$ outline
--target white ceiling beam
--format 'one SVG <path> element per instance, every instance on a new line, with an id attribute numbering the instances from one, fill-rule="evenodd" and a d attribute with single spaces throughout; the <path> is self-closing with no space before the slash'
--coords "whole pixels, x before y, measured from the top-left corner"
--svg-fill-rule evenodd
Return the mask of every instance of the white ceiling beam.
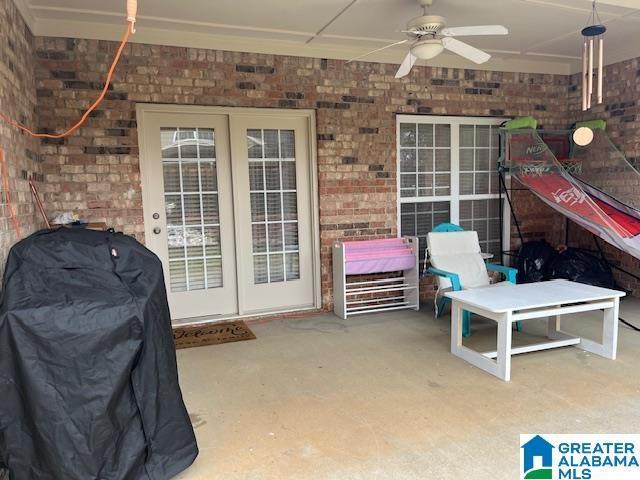
<path id="1" fill-rule="evenodd" d="M 362 53 L 362 48 L 355 46 L 331 45 L 320 41 L 305 45 L 303 39 L 293 40 L 259 39 L 245 36 L 219 35 L 210 33 L 151 27 L 140 23 L 136 34 L 131 37 L 130 42 L 148 44 L 198 48 L 302 57 L 348 60 Z M 516 52 L 506 52 L 499 56 L 495 56 L 487 63 L 480 65 L 471 64 L 457 55 L 442 54 L 428 63 L 432 66 L 480 70 L 533 73 L 542 73 L 566 75 L 570 73 L 570 68 L 565 59 L 550 59 L 524 56 Z M 62 36 L 84 39 L 119 40 L 123 31 L 117 25 L 112 23 L 71 20 L 62 22 L 56 19 L 38 19 L 39 35 L 57 37 Z M 398 64 L 402 58 L 404 50 L 390 49 L 378 55 L 373 55 L 366 60 L 381 63 Z"/>
<path id="2" fill-rule="evenodd" d="M 126 16 L 124 12 L 120 13 L 58 7 L 40 6 L 39 5 L 31 7 L 35 13 L 38 24 L 50 20 L 55 16 L 59 22 L 64 23 L 68 21 L 86 21 L 89 23 L 101 23 L 98 19 L 105 18 L 106 24 L 111 25 L 120 24 L 125 25 L 125 20 Z M 306 37 L 313 35 L 313 32 L 266 28 L 242 25 L 236 25 L 202 21 L 190 20 L 185 20 L 145 15 L 137 15 L 137 27 L 146 22 L 165 24 L 169 28 L 182 27 L 186 27 L 235 30 L 239 32 L 243 31 L 279 34 Z M 38 31 L 37 35 L 44 35 Z M 44 15 L 37 15 L 41 13 Z"/>
<path id="3" fill-rule="evenodd" d="M 596 6 L 601 5 L 607 5 L 626 8 L 635 9 L 639 9 L 639 4 L 638 0 L 598 0 Z M 585 2 L 588 2 L 590 7 L 592 3 L 592 0 L 585 0 Z"/>
<path id="4" fill-rule="evenodd" d="M 579 28 L 569 31 L 567 33 L 554 37 L 545 39 L 545 40 L 530 45 L 523 51 L 526 53 L 532 53 L 539 48 L 565 39 L 574 38 L 580 38 L 583 26 Z M 622 14 L 603 20 L 601 24 L 610 25 L 619 20 L 638 14 L 640 10 L 632 10 Z M 531 0 L 524 0 L 529 1 Z"/>
<path id="5" fill-rule="evenodd" d="M 315 38 L 319 36 L 332 24 L 339 18 L 359 0 L 352 0 L 344 7 L 332 18 L 324 25 L 311 37 L 304 44 L 310 44 Z"/>
<path id="6" fill-rule="evenodd" d="M 518 0 L 522 2 L 539 5 L 548 7 L 575 11 L 589 13 L 592 11 L 593 0 L 584 0 L 583 4 L 579 6 L 575 5 L 569 5 L 560 0 Z M 638 10 L 640 7 L 638 0 L 598 0 L 596 5 L 599 10 L 603 10 L 599 13 L 606 15 L 617 15 L 610 12 L 612 11 L 606 9 L 606 6 L 625 8 L 634 10 Z"/>
<path id="7" fill-rule="evenodd" d="M 288 30 L 149 16 L 139 16 L 139 33 L 133 38 L 135 42 L 271 54 L 342 59 L 352 58 L 373 47 L 395 42 L 398 38 L 389 39 L 327 34 L 322 32 L 358 0 L 345 0 L 346 4 L 335 17 L 316 32 Z M 48 6 L 41 0 L 42 4 L 30 4 L 29 0 L 13 0 L 35 35 L 114 40 L 119 40 L 121 33 L 120 25 L 124 23 L 124 13 Z M 435 66 L 448 66 L 454 68 L 476 68 L 495 70 L 566 74 L 579 71 L 580 67 L 578 59 L 570 55 L 557 55 L 552 52 L 544 52 L 542 47 L 558 42 L 568 41 L 579 35 L 580 30 L 574 28 L 561 35 L 532 43 L 521 51 L 503 51 L 486 49 L 495 55 L 490 62 L 480 67 L 470 64 L 450 55 L 443 55 L 429 62 Z M 640 0 L 597 0 L 604 24 L 611 25 L 628 17 L 640 18 Z M 591 10 L 592 0 L 567 5 L 564 0 L 513 0 L 548 8 L 575 10 L 576 15 L 588 14 Z M 609 49 L 606 60 L 609 64 L 638 56 L 632 44 L 629 48 Z M 367 60 L 386 63 L 397 63 L 405 50 L 393 48 L 383 54 L 371 56 Z M 332 44 L 332 40 L 344 40 L 338 45 Z"/>

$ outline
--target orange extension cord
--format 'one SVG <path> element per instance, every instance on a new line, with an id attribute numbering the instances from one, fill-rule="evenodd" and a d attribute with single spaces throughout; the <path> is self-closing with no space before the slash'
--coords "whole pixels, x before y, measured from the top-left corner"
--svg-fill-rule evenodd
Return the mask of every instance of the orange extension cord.
<path id="1" fill-rule="evenodd" d="M 22 238 L 21 230 L 10 198 L 10 194 L 9 177 L 7 169 L 5 165 L 4 156 L 4 150 L 0 146 L 0 167 L 2 171 L 2 179 L 4 192 L 4 196 L 6 201 L 8 211 L 13 223 L 18 239 Z"/>
<path id="2" fill-rule="evenodd" d="M 108 72 L 104 86 L 99 96 L 89 108 L 85 112 L 77 123 L 63 133 L 57 134 L 35 133 L 24 125 L 12 119 L 0 111 L 0 119 L 17 129 L 26 133 L 35 138 L 39 138 L 60 139 L 68 136 L 81 127 L 92 111 L 96 109 L 103 100 L 107 92 L 112 80 L 113 74 L 131 34 L 135 32 L 135 26 L 137 10 L 137 0 L 127 0 L 127 28 Z M 12 220 L 18 239 L 22 238 L 20 226 L 15 213 L 11 199 L 8 170 L 5 163 L 5 159 L 4 150 L 0 146 L 0 168 L 2 171 L 2 178 L 4 189 L 4 193 L 9 214 Z"/>

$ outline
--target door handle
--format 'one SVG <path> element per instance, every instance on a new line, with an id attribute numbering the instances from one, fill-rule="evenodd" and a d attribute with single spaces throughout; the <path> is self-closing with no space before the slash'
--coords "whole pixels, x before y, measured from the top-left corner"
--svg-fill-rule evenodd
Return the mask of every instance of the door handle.
<path id="1" fill-rule="evenodd" d="M 153 229 L 153 233 L 157 235 L 158 234 L 160 234 L 161 230 L 161 228 L 160 227 L 156 227 Z"/>

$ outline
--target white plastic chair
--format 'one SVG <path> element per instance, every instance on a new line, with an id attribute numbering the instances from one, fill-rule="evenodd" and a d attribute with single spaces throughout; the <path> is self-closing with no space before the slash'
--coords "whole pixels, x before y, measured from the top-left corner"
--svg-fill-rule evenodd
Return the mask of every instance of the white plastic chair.
<path id="1" fill-rule="evenodd" d="M 449 290 L 457 291 L 467 289 L 486 287 L 490 285 L 489 270 L 504 274 L 508 282 L 516 283 L 517 269 L 495 264 L 486 263 L 482 257 L 477 232 L 473 231 L 460 231 L 438 232 L 433 231 L 427 234 L 427 246 L 431 267 L 426 271 L 436 276 L 438 283 L 438 292 L 436 296 L 436 318 L 440 317 L 446 303 L 450 301 L 447 297 L 438 298 L 439 293 Z M 471 335 L 470 324 L 470 312 L 463 311 L 463 336 L 467 337 Z M 516 329 L 520 330 L 519 322 L 516 322 Z"/>

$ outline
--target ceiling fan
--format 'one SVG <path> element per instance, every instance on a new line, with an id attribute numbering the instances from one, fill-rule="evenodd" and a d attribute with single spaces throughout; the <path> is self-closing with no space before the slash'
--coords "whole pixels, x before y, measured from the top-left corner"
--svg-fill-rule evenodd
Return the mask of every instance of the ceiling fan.
<path id="1" fill-rule="evenodd" d="M 409 38 L 369 52 L 348 61 L 347 63 L 357 60 L 376 52 L 398 45 L 411 42 L 410 48 L 394 78 L 401 78 L 408 74 L 418 59 L 428 60 L 437 56 L 446 49 L 478 64 L 484 63 L 490 59 L 491 55 L 452 37 L 463 36 L 494 35 L 505 35 L 509 33 L 507 28 L 501 25 L 493 25 L 454 27 L 446 27 L 447 23 L 445 17 L 434 15 L 427 15 L 427 8 L 432 5 L 433 0 L 418 0 L 419 5 L 423 7 L 423 15 L 409 21 L 404 32 Z"/>

